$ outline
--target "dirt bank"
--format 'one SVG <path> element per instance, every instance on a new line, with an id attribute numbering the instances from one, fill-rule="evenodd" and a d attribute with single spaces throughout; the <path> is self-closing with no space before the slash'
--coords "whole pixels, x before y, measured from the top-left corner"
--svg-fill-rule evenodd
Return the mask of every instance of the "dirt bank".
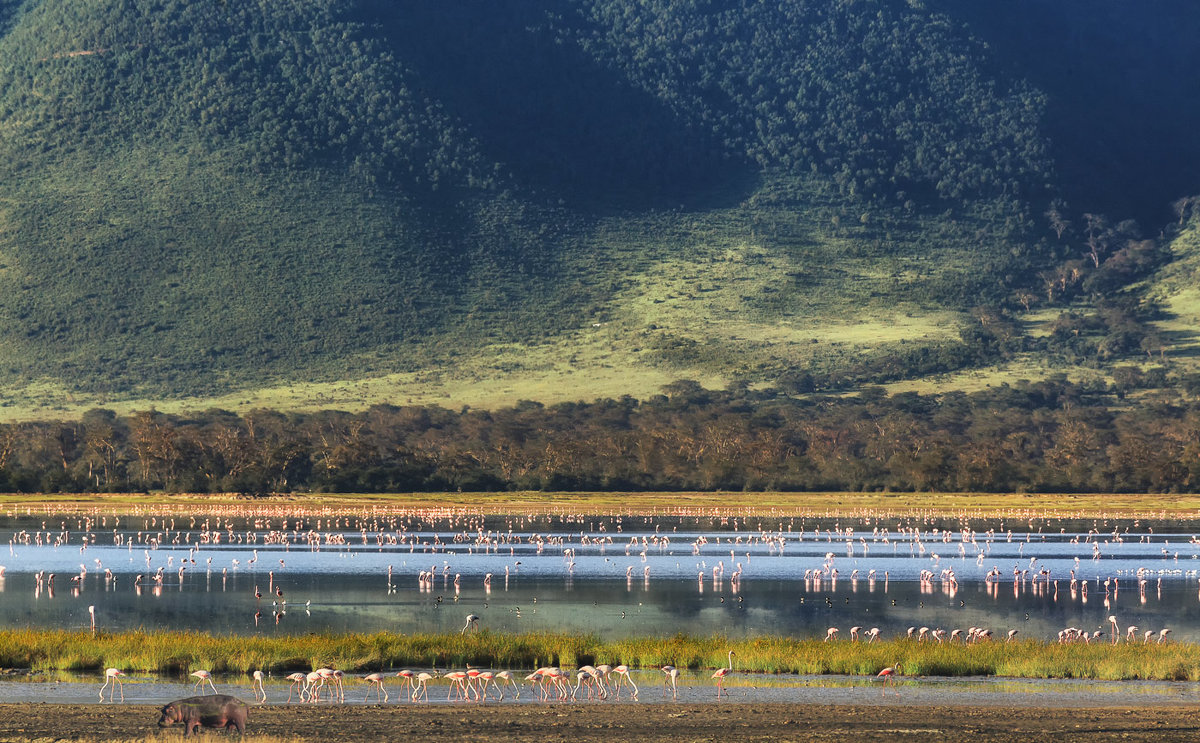
<path id="1" fill-rule="evenodd" d="M 819 706 L 792 704 L 730 704 L 712 705 L 576 705 L 420 706 L 272 706 L 252 709 L 247 733 L 299 737 L 323 743 L 397 740 L 480 741 L 606 743 L 617 741 L 839 741 L 942 741 L 961 739 L 1007 743 L 1034 741 L 1194 741 L 1200 739 L 1200 720 L 1195 709 L 1172 707 L 1066 709 L 986 707 Z M 116 705 L 0 704 L 0 742 L 134 739 L 157 731 L 157 707 L 145 705 Z"/>

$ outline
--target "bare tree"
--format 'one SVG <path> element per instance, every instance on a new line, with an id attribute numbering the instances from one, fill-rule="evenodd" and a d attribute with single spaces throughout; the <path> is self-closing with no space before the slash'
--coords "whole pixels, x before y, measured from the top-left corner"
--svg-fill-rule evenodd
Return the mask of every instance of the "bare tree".
<path id="1" fill-rule="evenodd" d="M 1108 236 L 1109 232 L 1107 219 L 1103 215 L 1089 214 L 1084 214 L 1086 226 L 1086 243 L 1089 249 L 1086 255 L 1091 258 L 1095 267 L 1099 266 L 1101 257 L 1108 249 Z"/>
<path id="2" fill-rule="evenodd" d="M 1051 204 L 1049 208 L 1044 214 L 1048 221 L 1051 228 L 1055 233 L 1057 238 L 1061 241 L 1063 234 L 1070 228 L 1070 223 L 1065 216 L 1066 206 L 1065 202 L 1060 199 L 1056 199 Z"/>
<path id="3" fill-rule="evenodd" d="M 1200 203 L 1200 196 L 1191 196 L 1187 197 L 1183 197 L 1171 203 L 1172 208 L 1179 220 L 1179 225 L 1183 226 L 1195 206 Z"/>

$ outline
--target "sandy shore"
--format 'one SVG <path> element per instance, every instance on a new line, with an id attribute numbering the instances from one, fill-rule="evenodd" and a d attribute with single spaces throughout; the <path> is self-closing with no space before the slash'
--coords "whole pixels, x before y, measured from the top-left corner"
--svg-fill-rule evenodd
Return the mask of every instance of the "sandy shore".
<path id="1" fill-rule="evenodd" d="M 657 704 L 632 707 L 580 704 L 569 705 L 423 706 L 270 706 L 251 710 L 247 733 L 298 737 L 323 743 L 379 740 L 496 741 L 569 741 L 573 743 L 628 741 L 886 741 L 946 741 L 962 739 L 1006 743 L 1033 741 L 1200 741 L 1200 719 L 1195 708 L 1167 707 L 1063 709 L 1059 708 L 851 706 L 731 703 L 727 704 Z M 157 733 L 157 707 L 146 705 L 117 705 L 0 704 L 0 741 L 127 740 Z"/>

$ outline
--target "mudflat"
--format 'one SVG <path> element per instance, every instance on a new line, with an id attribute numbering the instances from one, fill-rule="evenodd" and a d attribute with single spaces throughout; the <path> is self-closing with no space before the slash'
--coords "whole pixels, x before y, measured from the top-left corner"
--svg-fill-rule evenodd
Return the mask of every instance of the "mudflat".
<path id="1" fill-rule="evenodd" d="M 943 741 L 960 739 L 1008 743 L 1032 741 L 1200 741 L 1200 716 L 1194 707 L 1074 708 L 933 706 L 846 706 L 764 703 L 599 705 L 579 703 L 535 705 L 414 705 L 348 706 L 277 705 L 251 708 L 246 734 L 291 737 L 324 743 L 378 740 L 501 741 L 524 742 L 569 741 L 573 743 L 628 741 L 839 741 Z M 0 741 L 129 740 L 157 734 L 158 705 L 72 705 L 33 703 L 0 705 Z M 180 726 L 165 730 L 182 738 Z M 212 730 L 201 730 L 202 737 L 218 735 Z"/>

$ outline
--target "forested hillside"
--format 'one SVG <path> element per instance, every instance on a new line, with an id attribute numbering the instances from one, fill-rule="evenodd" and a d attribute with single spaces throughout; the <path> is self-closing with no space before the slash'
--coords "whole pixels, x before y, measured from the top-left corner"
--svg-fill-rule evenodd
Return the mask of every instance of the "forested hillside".
<path id="1" fill-rule="evenodd" d="M 46 396 L 55 405 L 216 395 L 311 380 L 350 380 L 405 374 L 398 395 L 434 380 L 530 379 L 587 392 L 590 380 L 619 378 L 639 395 L 668 379 L 704 377 L 801 393 L 945 373 L 1030 355 L 1058 363 L 1113 364 L 1166 345 L 1150 326 L 1158 310 L 1134 288 L 1171 258 L 1165 244 L 1192 214 L 1192 201 L 1170 216 L 1169 203 L 1200 191 L 1191 38 L 1200 11 L 1180 3 L 1133 26 L 1120 3 L 1021 2 L 1022 16 L 1003 4 L 873 0 L 711 1 L 547 0 L 398 3 L 381 0 L 221 0 L 0 0 L 0 405 Z M 1154 39 L 1161 50 L 1108 89 L 1073 90 L 1076 79 L 1101 79 L 1107 58 L 1087 43 L 1106 32 L 1121 55 Z M 1031 54 L 1052 32 L 1064 35 L 1081 71 L 1043 71 Z M 1121 178 L 1154 138 L 1161 180 L 1143 168 L 1135 182 L 1156 188 L 1123 189 Z M 1137 131 L 1140 80 L 1162 94 L 1153 130 Z M 1115 140 L 1112 172 L 1090 167 L 1090 142 Z"/>

